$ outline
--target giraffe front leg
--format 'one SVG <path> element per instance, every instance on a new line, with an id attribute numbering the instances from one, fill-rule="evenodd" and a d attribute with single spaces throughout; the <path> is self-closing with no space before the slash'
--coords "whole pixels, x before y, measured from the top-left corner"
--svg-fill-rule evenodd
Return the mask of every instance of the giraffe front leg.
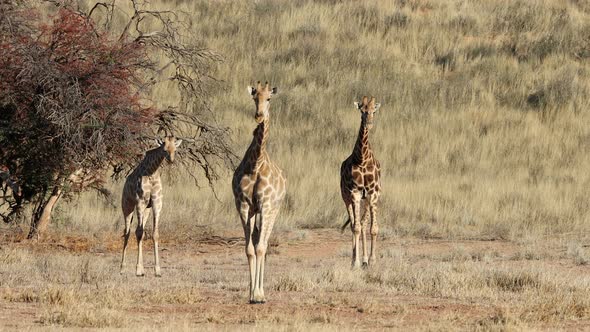
<path id="1" fill-rule="evenodd" d="M 124 271 L 126 259 L 126 253 L 131 232 L 131 225 L 133 217 L 133 207 L 123 207 L 123 212 L 125 223 L 125 227 L 123 237 L 123 246 L 120 270 L 121 275 Z"/>
<path id="2" fill-rule="evenodd" d="M 265 303 L 266 301 L 264 290 L 264 281 L 265 261 L 268 245 L 268 241 L 271 234 L 274 223 L 278 210 L 265 207 L 262 210 L 260 222 L 258 226 L 260 231 L 260 240 L 256 246 L 257 268 L 257 275 L 255 292 L 254 297 L 254 303 Z"/>
<path id="3" fill-rule="evenodd" d="M 366 235 L 368 220 L 368 214 L 369 216 L 368 210 L 369 210 L 367 205 L 366 201 L 362 209 L 361 228 L 362 250 L 363 251 L 362 266 L 364 268 L 368 266 L 369 258 L 369 257 L 367 253 L 367 246 Z"/>
<path id="4" fill-rule="evenodd" d="M 371 230 L 370 228 L 371 236 L 371 251 L 369 261 L 369 265 L 374 265 L 376 261 L 377 238 L 378 230 L 379 230 L 377 218 L 377 199 L 376 195 L 375 198 L 371 197 L 369 209 L 370 210 L 371 224 Z"/>
<path id="5" fill-rule="evenodd" d="M 255 304 L 264 303 L 265 299 L 264 294 L 260 286 L 261 282 L 261 278 L 263 271 L 263 267 L 264 257 L 266 253 L 266 248 L 264 242 L 264 235 L 263 231 L 266 219 L 261 211 L 256 217 L 256 222 L 257 234 L 256 238 L 254 242 L 255 248 L 255 256 L 256 254 L 255 262 L 254 283 L 253 296 L 250 303 Z"/>
<path id="6" fill-rule="evenodd" d="M 354 255 L 352 265 L 353 268 L 357 268 L 360 267 L 360 254 L 359 250 L 361 231 L 362 227 L 360 203 L 360 195 L 353 195 L 353 211 L 354 217 L 352 221 L 353 225 L 353 249 Z"/>
<path id="7" fill-rule="evenodd" d="M 138 254 L 136 268 L 136 276 L 143 276 L 145 275 L 144 271 L 143 262 L 142 243 L 144 234 L 145 221 L 147 216 L 146 215 L 145 207 L 138 206 L 136 209 L 138 224 L 136 230 L 136 236 L 138 247 Z"/>
<path id="8" fill-rule="evenodd" d="M 350 225 L 351 233 L 353 234 L 352 241 L 352 251 L 351 258 L 352 256 L 352 261 L 354 261 L 356 253 L 355 252 L 354 230 L 354 217 L 353 206 L 352 202 L 350 203 L 345 203 L 347 204 L 346 206 Z"/>
<path id="9" fill-rule="evenodd" d="M 255 279 L 255 275 L 256 259 L 254 246 L 252 237 L 254 228 L 254 224 L 252 219 L 249 214 L 249 204 L 245 202 L 237 202 L 237 206 L 239 210 L 240 217 L 244 231 L 245 239 L 245 251 L 248 261 L 250 281 L 249 294 L 249 301 L 252 302 L 254 295 Z"/>
<path id="10" fill-rule="evenodd" d="M 161 270 L 158 251 L 159 243 L 159 222 L 160 214 L 162 206 L 162 202 L 159 197 L 155 199 L 152 199 L 153 219 L 153 232 L 152 236 L 154 248 L 155 270 L 155 277 L 161 277 Z"/>
<path id="11" fill-rule="evenodd" d="M 264 268 L 265 258 L 267 247 L 266 243 L 262 243 L 263 241 L 261 240 L 256 247 L 256 274 L 254 294 L 253 299 L 250 303 L 257 304 L 261 304 L 266 302 L 263 288 Z"/>

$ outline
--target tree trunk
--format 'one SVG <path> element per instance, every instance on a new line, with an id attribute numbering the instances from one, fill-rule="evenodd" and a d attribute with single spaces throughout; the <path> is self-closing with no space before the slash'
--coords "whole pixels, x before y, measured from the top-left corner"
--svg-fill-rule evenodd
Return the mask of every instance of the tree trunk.
<path id="1" fill-rule="evenodd" d="M 27 238 L 32 239 L 36 237 L 38 241 L 41 235 L 46 229 L 51 220 L 51 215 L 54 208 L 61 195 L 61 186 L 56 186 L 53 190 L 50 197 L 48 199 L 41 202 L 40 203 L 35 210 L 32 217 L 31 228 Z"/>

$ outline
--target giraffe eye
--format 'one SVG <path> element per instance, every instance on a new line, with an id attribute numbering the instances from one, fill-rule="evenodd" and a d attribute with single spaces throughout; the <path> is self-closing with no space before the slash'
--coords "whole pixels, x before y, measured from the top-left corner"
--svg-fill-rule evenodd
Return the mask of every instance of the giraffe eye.
<path id="1" fill-rule="evenodd" d="M 270 98 L 268 98 L 267 101 L 270 101 Z"/>

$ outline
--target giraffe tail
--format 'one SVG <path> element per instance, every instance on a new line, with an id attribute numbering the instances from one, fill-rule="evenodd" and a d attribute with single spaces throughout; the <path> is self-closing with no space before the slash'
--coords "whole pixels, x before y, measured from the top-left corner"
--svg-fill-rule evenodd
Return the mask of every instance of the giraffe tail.
<path id="1" fill-rule="evenodd" d="M 344 232 L 346 227 L 351 223 L 351 221 L 350 216 L 343 225 L 342 227 L 341 225 L 341 233 L 343 233 Z"/>

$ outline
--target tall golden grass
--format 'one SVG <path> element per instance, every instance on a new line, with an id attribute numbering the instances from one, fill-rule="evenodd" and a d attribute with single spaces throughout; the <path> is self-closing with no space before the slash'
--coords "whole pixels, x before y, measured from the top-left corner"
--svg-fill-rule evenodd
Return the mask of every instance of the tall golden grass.
<path id="1" fill-rule="evenodd" d="M 189 14 L 192 36 L 225 57 L 215 74 L 223 83 L 211 102 L 222 123 L 233 129 L 236 152 L 243 154 L 251 139 L 254 107 L 244 88 L 254 80 L 269 81 L 280 90 L 271 107 L 270 155 L 285 171 L 289 180 L 288 193 L 276 228 L 334 227 L 344 221 L 345 211 L 338 189 L 340 163 L 352 150 L 361 118 L 352 103 L 365 95 L 373 95 L 383 105 L 369 139 L 383 166 L 383 190 L 379 218 L 384 234 L 413 235 L 424 237 L 514 239 L 525 236 L 589 231 L 590 131 L 589 114 L 590 6 L 580 1 L 539 0 L 535 1 L 384 0 L 366 1 L 159 1 L 151 3 L 158 8 L 171 7 Z M 231 198 L 230 173 L 216 186 L 219 202 L 208 188 L 195 188 L 190 181 L 167 179 L 163 231 L 171 236 L 178 227 L 190 232 L 192 225 L 240 228 Z M 84 228 L 112 229 L 119 213 L 102 207 L 91 194 L 72 206 L 62 207 L 61 222 Z M 166 86 L 154 92 L 153 100 L 163 102 L 176 97 Z"/>

